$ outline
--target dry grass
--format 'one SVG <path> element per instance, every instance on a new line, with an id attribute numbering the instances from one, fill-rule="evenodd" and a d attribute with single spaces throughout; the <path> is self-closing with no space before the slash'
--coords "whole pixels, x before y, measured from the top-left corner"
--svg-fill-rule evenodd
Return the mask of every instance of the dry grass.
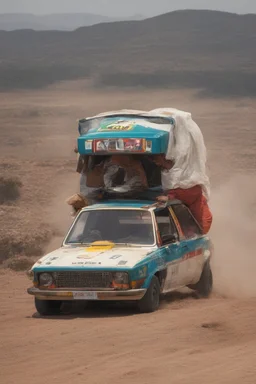
<path id="1" fill-rule="evenodd" d="M 0 177 L 0 204 L 8 203 L 9 202 L 13 202 L 19 199 L 20 195 L 20 190 L 22 186 L 22 184 L 20 180 L 16 178 L 8 178 Z"/>
<path id="2" fill-rule="evenodd" d="M 175 90 L 180 89 L 192 89 L 199 88 L 198 97 L 227 97 L 231 98 L 256 96 L 256 73 L 251 73 L 240 71 L 234 71 L 230 70 L 226 71 L 202 70 L 199 71 L 179 70 L 152 71 L 148 73 L 141 71 L 126 71 L 117 70 L 112 73 L 104 73 L 95 80 L 95 84 L 100 88 L 105 87 L 121 87 L 128 88 L 133 87 L 144 88 L 150 90 L 162 88 Z"/>
<path id="3" fill-rule="evenodd" d="M 18 205 L 2 205 L 0 209 L 0 224 L 1 228 L 0 237 L 0 263 L 7 259 L 16 255 L 39 256 L 43 253 L 45 245 L 50 241 L 53 234 L 53 229 L 49 228 L 49 226 L 43 223 L 37 216 L 33 208 L 29 208 L 23 201 Z"/>
<path id="4" fill-rule="evenodd" d="M 6 260 L 3 264 L 4 268 L 8 268 L 12 270 L 17 272 L 22 271 L 29 271 L 29 270 L 33 265 L 36 261 L 36 259 L 32 257 L 21 256 L 17 256 Z"/>

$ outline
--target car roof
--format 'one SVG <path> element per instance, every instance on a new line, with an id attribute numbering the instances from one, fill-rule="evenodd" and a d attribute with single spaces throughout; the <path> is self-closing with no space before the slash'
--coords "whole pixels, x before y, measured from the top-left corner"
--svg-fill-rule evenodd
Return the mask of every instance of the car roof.
<path id="1" fill-rule="evenodd" d="M 84 208 L 83 207 L 83 211 L 89 210 L 108 209 L 114 208 L 117 209 L 123 209 L 121 208 L 130 209 L 139 209 L 154 210 L 160 208 L 164 208 L 165 206 L 169 206 L 182 203 L 178 200 L 175 200 L 169 201 L 165 204 L 156 202 L 157 201 L 149 200 L 106 200 L 101 202 L 97 202 L 97 203 Z"/>

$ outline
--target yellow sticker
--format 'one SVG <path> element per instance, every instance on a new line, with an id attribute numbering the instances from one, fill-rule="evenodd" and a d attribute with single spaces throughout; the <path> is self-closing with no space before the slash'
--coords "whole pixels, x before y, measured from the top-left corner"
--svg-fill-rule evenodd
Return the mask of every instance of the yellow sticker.
<path id="1" fill-rule="evenodd" d="M 133 129 L 133 124 L 123 124 L 119 123 L 121 124 L 110 124 L 106 126 L 102 126 L 102 127 L 97 130 L 99 131 L 128 131 Z"/>
<path id="2" fill-rule="evenodd" d="M 84 254 L 86 255 L 80 254 L 82 255 L 77 256 L 77 259 L 90 259 L 94 256 L 90 255 Z"/>
<path id="3" fill-rule="evenodd" d="M 115 244 L 111 242 L 107 241 L 97 241 L 93 243 L 92 242 L 91 246 L 86 249 L 87 252 L 94 252 L 102 250 L 106 251 L 107 250 L 112 250 L 110 249 L 114 248 Z"/>

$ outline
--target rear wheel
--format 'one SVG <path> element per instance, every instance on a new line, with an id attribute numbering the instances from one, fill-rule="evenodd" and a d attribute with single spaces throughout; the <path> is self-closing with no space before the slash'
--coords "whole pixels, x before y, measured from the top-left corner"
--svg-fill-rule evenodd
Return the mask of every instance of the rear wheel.
<path id="1" fill-rule="evenodd" d="M 204 297 L 207 298 L 211 294 L 213 286 L 213 278 L 210 263 L 211 262 L 207 261 L 204 266 L 199 282 L 196 284 L 188 287 L 196 291 L 200 297 Z"/>
<path id="2" fill-rule="evenodd" d="M 38 313 L 43 316 L 50 316 L 59 315 L 61 311 L 61 309 L 62 301 L 46 300 L 40 300 L 36 298 L 35 299 L 35 306 Z"/>
<path id="3" fill-rule="evenodd" d="M 148 313 L 156 311 L 159 307 L 160 301 L 160 286 L 159 279 L 155 276 L 153 276 L 149 287 L 146 293 L 143 298 L 139 301 L 138 306 L 140 311 L 144 313 Z"/>

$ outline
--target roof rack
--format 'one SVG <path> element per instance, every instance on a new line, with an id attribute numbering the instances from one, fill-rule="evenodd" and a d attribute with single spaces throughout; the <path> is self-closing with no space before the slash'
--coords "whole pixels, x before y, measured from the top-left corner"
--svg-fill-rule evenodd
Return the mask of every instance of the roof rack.
<path id="1" fill-rule="evenodd" d="M 161 187 L 160 186 L 158 187 L 150 188 L 146 190 L 140 191 L 137 190 L 133 191 L 122 190 L 122 188 L 113 188 L 107 191 L 102 191 L 103 196 L 103 200 L 110 200 L 114 199 L 123 200 L 127 200 L 132 199 L 137 200 L 152 201 L 156 201 L 156 198 L 164 193 Z"/>

